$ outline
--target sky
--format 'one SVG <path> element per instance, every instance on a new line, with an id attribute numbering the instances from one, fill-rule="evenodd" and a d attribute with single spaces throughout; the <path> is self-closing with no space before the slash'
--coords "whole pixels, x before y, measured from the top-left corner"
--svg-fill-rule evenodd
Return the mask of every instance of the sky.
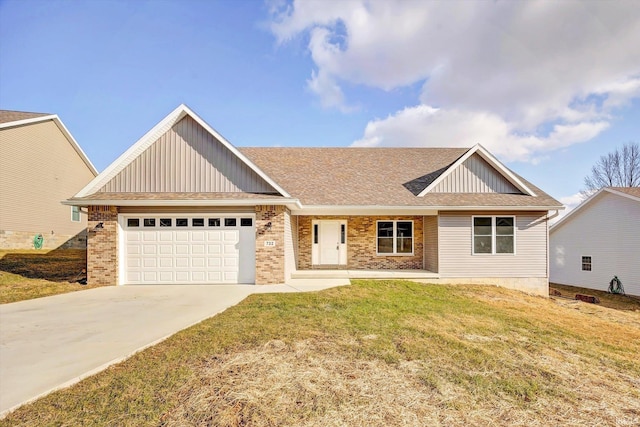
<path id="1" fill-rule="evenodd" d="M 507 166 L 571 208 L 577 204 L 585 177 L 599 157 L 629 142 L 640 142 L 640 7 L 636 0 L 588 1 L 517 1 L 331 0 L 309 1 L 261 0 L 164 0 L 144 1 L 0 0 L 0 109 L 57 114 L 100 172 L 182 102 L 236 146 L 355 146 L 470 147 L 479 142 Z"/>

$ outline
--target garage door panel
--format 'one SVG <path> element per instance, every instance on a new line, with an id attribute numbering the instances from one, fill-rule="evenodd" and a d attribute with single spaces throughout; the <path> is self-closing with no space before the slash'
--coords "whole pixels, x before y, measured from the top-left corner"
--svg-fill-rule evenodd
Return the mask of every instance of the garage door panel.
<path id="1" fill-rule="evenodd" d="M 255 266 L 255 227 L 240 227 L 241 221 L 236 216 L 235 226 L 231 226 L 235 221 L 210 222 L 205 218 L 203 228 L 201 219 L 193 227 L 193 220 L 189 219 L 187 225 L 178 227 L 176 219 L 187 216 L 163 215 L 163 219 L 172 219 L 168 221 L 161 221 L 152 215 L 138 216 L 140 226 L 132 225 L 129 229 L 127 219 L 134 216 L 125 215 L 123 220 L 125 261 L 123 282 L 133 284 L 155 283 L 178 284 L 201 283 L 237 283 L 241 275 L 244 282 L 248 282 L 248 276 L 252 279 Z M 143 218 L 149 218 L 151 226 L 143 227 Z M 240 257 L 244 254 L 247 258 L 240 261 Z M 242 275 L 239 270 L 241 263 L 243 270 Z"/>
<path id="2" fill-rule="evenodd" d="M 158 263 L 156 258 L 144 258 L 143 261 L 143 267 L 148 268 L 156 268 Z"/>
<path id="3" fill-rule="evenodd" d="M 152 245 L 146 244 L 142 246 L 142 254 L 145 255 L 153 255 L 157 254 L 157 249 L 158 249 L 156 245 Z"/>
<path id="4" fill-rule="evenodd" d="M 154 242 L 158 240 L 158 236 L 156 231 L 146 231 L 142 232 L 142 241 L 147 242 Z"/>
<path id="5" fill-rule="evenodd" d="M 166 268 L 170 268 L 174 266 L 173 258 L 169 257 L 164 257 L 159 259 L 159 267 Z"/>
<path id="6" fill-rule="evenodd" d="M 176 258 L 175 259 L 175 267 L 180 268 L 188 268 L 189 266 L 189 257 L 178 257 Z"/>

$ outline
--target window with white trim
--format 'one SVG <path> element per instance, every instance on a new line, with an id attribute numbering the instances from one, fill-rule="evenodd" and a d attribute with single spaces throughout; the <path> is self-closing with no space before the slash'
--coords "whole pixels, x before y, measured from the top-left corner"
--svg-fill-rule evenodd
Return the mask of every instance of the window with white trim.
<path id="1" fill-rule="evenodd" d="M 71 221 L 74 222 L 80 222 L 80 207 L 78 206 L 71 206 Z"/>
<path id="2" fill-rule="evenodd" d="M 515 254 L 515 217 L 511 216 L 473 216 L 473 254 Z"/>
<path id="3" fill-rule="evenodd" d="M 413 221 L 395 220 L 388 221 L 377 221 L 377 228 L 376 232 L 377 244 L 377 255 L 413 255 Z"/>

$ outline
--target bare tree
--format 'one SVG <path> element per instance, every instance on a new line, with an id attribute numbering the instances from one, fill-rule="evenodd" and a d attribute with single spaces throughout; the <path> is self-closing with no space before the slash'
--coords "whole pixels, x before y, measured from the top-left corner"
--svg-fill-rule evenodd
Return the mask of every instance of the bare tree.
<path id="1" fill-rule="evenodd" d="M 581 191 L 582 196 L 586 198 L 594 192 L 604 187 L 640 187 L 640 144 L 631 142 L 601 157 L 592 168 L 590 173 L 584 180 L 585 189 Z"/>

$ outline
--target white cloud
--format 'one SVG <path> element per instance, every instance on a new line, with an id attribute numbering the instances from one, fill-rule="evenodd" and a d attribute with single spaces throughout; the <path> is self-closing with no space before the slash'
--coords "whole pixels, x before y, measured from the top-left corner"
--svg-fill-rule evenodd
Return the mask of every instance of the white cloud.
<path id="1" fill-rule="evenodd" d="M 369 123 L 358 145 L 470 145 L 459 140 L 481 142 L 498 154 L 505 153 L 512 159 L 529 160 L 540 158 L 545 152 L 588 140 L 606 128 L 613 112 L 640 95 L 640 9 L 634 0 L 610 2 L 595 1 L 463 2 L 437 1 L 430 2 L 382 0 L 308 1 L 297 0 L 273 9 L 272 31 L 280 43 L 302 35 L 309 35 L 308 48 L 316 68 L 308 82 L 310 90 L 318 95 L 323 106 L 348 111 L 351 102 L 342 90 L 344 83 L 387 90 L 422 83 L 418 106 L 410 107 Z M 409 124 L 417 126 L 421 131 L 402 127 Z"/>
<path id="2" fill-rule="evenodd" d="M 449 147 L 454 146 L 469 147 L 479 143 L 506 161 L 517 161 L 534 160 L 546 152 L 573 144 L 589 140 L 608 127 L 608 123 L 602 121 L 581 123 L 566 125 L 555 125 L 547 137 L 542 137 L 531 134 L 519 133 L 515 130 L 513 124 L 508 123 L 496 114 L 482 111 L 476 112 L 452 109 L 439 109 L 425 105 L 406 108 L 397 113 L 386 118 L 372 121 L 367 124 L 363 138 L 353 143 L 354 146 L 410 146 Z"/>

